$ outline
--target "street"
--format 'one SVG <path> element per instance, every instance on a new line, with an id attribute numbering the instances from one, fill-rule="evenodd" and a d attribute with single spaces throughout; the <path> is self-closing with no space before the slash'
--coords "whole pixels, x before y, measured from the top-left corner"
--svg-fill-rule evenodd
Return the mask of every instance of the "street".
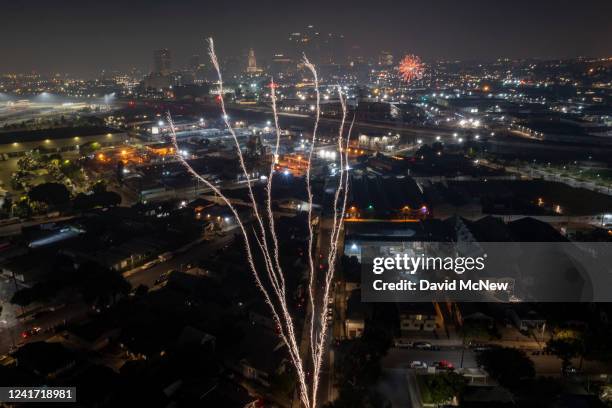
<path id="1" fill-rule="evenodd" d="M 456 368 L 461 368 L 461 356 L 462 352 L 460 347 L 440 347 L 440 350 L 423 350 L 407 348 L 391 348 L 386 356 L 382 359 L 382 365 L 384 369 L 388 369 L 409 368 L 411 361 L 420 361 L 424 362 L 430 366 L 435 362 L 445 360 L 451 363 Z M 561 360 L 557 357 L 553 355 L 541 354 L 533 355 L 535 350 L 526 349 L 525 351 L 528 356 L 534 363 L 537 375 L 546 376 L 558 376 L 561 372 Z M 584 360 L 582 363 L 582 373 L 596 375 L 608 372 L 609 368 L 604 364 L 597 362 Z M 474 368 L 478 366 L 476 360 L 476 352 L 466 348 L 463 358 L 463 368 Z M 574 366 L 579 367 L 580 363 L 578 359 L 573 362 Z"/>
<path id="2" fill-rule="evenodd" d="M 409 368 L 412 361 L 418 361 L 425 362 L 429 367 L 435 362 L 445 360 L 453 364 L 453 367 L 460 368 L 461 358 L 462 351 L 458 348 L 442 348 L 438 351 L 403 348 L 391 348 L 387 354 L 383 359 L 381 363 L 383 368 L 388 369 Z M 477 366 L 474 352 L 470 350 L 465 350 L 463 367 L 475 367 Z"/>

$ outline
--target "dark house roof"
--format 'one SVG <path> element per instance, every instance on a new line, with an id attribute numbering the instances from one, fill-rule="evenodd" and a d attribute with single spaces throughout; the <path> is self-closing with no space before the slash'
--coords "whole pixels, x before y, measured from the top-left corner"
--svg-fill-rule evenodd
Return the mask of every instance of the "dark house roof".
<path id="1" fill-rule="evenodd" d="M 407 206 L 413 209 L 419 209 L 426 204 L 423 194 L 415 181 L 409 177 L 389 177 L 355 176 L 350 179 L 349 195 L 348 206 L 356 206 L 362 213 L 363 218 L 370 212 L 379 216 L 388 216 Z"/>
<path id="2" fill-rule="evenodd" d="M 19 348 L 14 355 L 19 366 L 25 367 L 41 375 L 47 375 L 67 367 L 75 362 L 74 355 L 59 343 L 37 342 L 33 342 L 25 345 Z"/>
<path id="3" fill-rule="evenodd" d="M 520 242 L 569 242 L 569 240 L 562 235 L 548 223 L 530 217 L 526 217 L 519 220 L 508 223 L 508 227 L 515 241 Z"/>
<path id="4" fill-rule="evenodd" d="M 463 221 L 478 242 L 502 242 L 513 241 L 513 238 L 506 224 L 499 218 L 487 216 L 475 221 L 470 221 L 463 219 Z"/>

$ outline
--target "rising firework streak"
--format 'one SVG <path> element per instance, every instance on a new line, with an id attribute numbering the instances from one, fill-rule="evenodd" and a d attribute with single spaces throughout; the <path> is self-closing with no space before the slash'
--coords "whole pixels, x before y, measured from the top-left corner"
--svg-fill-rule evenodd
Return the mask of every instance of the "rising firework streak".
<path id="1" fill-rule="evenodd" d="M 257 243 L 257 248 L 250 245 L 250 236 L 237 210 L 219 188 L 194 170 L 185 158 L 177 154 L 177 158 L 192 176 L 196 177 L 215 192 L 231 210 L 244 237 L 248 263 L 256 282 L 278 325 L 280 338 L 287 347 L 290 359 L 296 371 L 299 397 L 304 408 L 317 408 L 318 387 L 327 331 L 326 306 L 334 273 L 340 233 L 343 221 L 348 191 L 348 149 L 354 118 L 345 140 L 343 134 L 347 114 L 346 98 L 338 87 L 343 114 L 338 137 L 338 146 L 340 154 L 340 173 L 337 191 L 334 198 L 334 215 L 328 257 L 329 266 L 323 277 L 323 293 L 316 297 L 314 288 L 317 279 L 313 256 L 313 199 L 310 176 L 313 156 L 320 115 L 320 97 L 318 76 L 315 67 L 304 57 L 305 67 L 313 74 L 316 96 L 316 114 L 307 167 L 308 213 L 309 243 L 308 241 L 310 314 L 308 343 L 311 361 L 301 354 L 292 316 L 287 305 L 285 281 L 279 258 L 279 245 L 275 229 L 271 203 L 271 193 L 275 160 L 272 160 L 266 190 L 265 212 L 268 219 L 266 224 L 261 214 L 259 206 L 254 197 L 251 184 L 238 140 L 227 116 L 223 94 L 223 82 L 220 68 L 214 47 L 213 39 L 209 39 L 209 55 L 218 77 L 219 99 L 225 124 L 235 143 L 241 168 L 247 180 L 247 185 L 255 219 L 253 235 Z M 276 134 L 274 158 L 278 156 L 280 133 L 276 103 L 275 85 L 272 79 L 271 84 L 271 95 Z M 172 141 L 176 152 L 179 152 L 174 122 L 168 113 Z M 259 248 L 266 268 L 258 268 L 254 261 L 254 249 Z M 268 242 L 269 237 L 272 241 L 272 251 Z M 312 371 L 310 378 L 305 373 Z M 337 206 L 342 201 L 342 208 Z"/>

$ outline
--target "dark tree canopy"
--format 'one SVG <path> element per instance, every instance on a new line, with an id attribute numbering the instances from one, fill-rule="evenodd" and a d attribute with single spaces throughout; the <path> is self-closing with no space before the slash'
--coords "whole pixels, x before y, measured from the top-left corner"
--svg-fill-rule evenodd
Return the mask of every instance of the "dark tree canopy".
<path id="1" fill-rule="evenodd" d="M 76 195 L 73 201 L 73 208 L 80 211 L 89 210 L 98 207 L 111 207 L 119 205 L 121 202 L 121 196 L 115 192 L 109 191 L 99 191 L 88 195 L 89 194 L 80 193 Z"/>
<path id="2" fill-rule="evenodd" d="M 425 386 L 423 392 L 428 395 L 423 395 L 425 401 L 436 404 L 441 404 L 453 399 L 456 396 L 460 395 L 466 384 L 465 377 L 453 372 L 431 375 L 423 376 L 421 380 Z"/>
<path id="3" fill-rule="evenodd" d="M 123 276 L 96 263 L 90 262 L 80 266 L 77 271 L 79 278 L 78 288 L 86 301 L 90 303 L 101 301 L 113 303 L 116 296 L 121 295 L 127 295 L 131 289 L 130 285 Z"/>
<path id="4" fill-rule="evenodd" d="M 494 348 L 483 352 L 477 356 L 477 363 L 485 368 L 491 377 L 499 381 L 501 385 L 511 389 L 518 386 L 521 380 L 530 379 L 535 376 L 534 362 L 522 350 L 510 348 Z"/>
<path id="5" fill-rule="evenodd" d="M 70 199 L 70 194 L 66 186 L 60 183 L 44 183 L 36 186 L 31 189 L 28 194 L 30 200 L 43 202 L 52 206 L 59 206 L 68 203 Z"/>

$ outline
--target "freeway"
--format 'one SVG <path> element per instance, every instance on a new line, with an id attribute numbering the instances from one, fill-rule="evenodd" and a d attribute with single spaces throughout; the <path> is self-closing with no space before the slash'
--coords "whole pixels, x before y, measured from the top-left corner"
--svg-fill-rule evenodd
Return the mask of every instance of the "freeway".
<path id="1" fill-rule="evenodd" d="M 416 135 L 433 136 L 433 137 L 446 134 L 452 134 L 453 129 L 419 127 L 389 122 L 382 123 L 356 121 L 353 126 L 357 130 L 371 130 L 412 133 Z M 292 119 L 295 121 L 310 123 L 314 122 L 314 118 L 308 115 L 279 112 L 279 121 L 284 125 Z M 255 113 L 259 114 L 272 115 L 272 111 L 266 108 L 257 108 L 253 107 L 245 108 L 237 108 L 231 107 L 229 108 L 237 113 L 244 112 Z M 342 123 L 340 119 L 325 117 L 320 117 L 320 125 L 324 126 L 327 125 L 338 127 Z"/>
<path id="2" fill-rule="evenodd" d="M 431 137 L 448 135 L 452 134 L 453 129 L 447 128 L 433 128 L 405 125 L 400 123 L 386 122 L 372 122 L 356 121 L 354 125 L 355 132 L 363 131 L 390 132 L 399 132 L 416 136 Z M 227 109 L 230 117 L 253 122 L 260 121 L 271 120 L 273 114 L 270 108 L 264 107 L 255 107 L 251 106 L 247 107 L 227 104 Z M 298 126 L 304 127 L 308 129 L 312 128 L 314 121 L 314 117 L 309 115 L 291 113 L 279 112 L 279 122 L 281 127 Z M 321 117 L 319 125 L 321 132 L 332 127 L 336 131 L 342 120 L 328 117 Z M 199 107 L 206 113 L 213 115 L 219 115 L 219 107 L 216 105 L 203 105 Z"/>

